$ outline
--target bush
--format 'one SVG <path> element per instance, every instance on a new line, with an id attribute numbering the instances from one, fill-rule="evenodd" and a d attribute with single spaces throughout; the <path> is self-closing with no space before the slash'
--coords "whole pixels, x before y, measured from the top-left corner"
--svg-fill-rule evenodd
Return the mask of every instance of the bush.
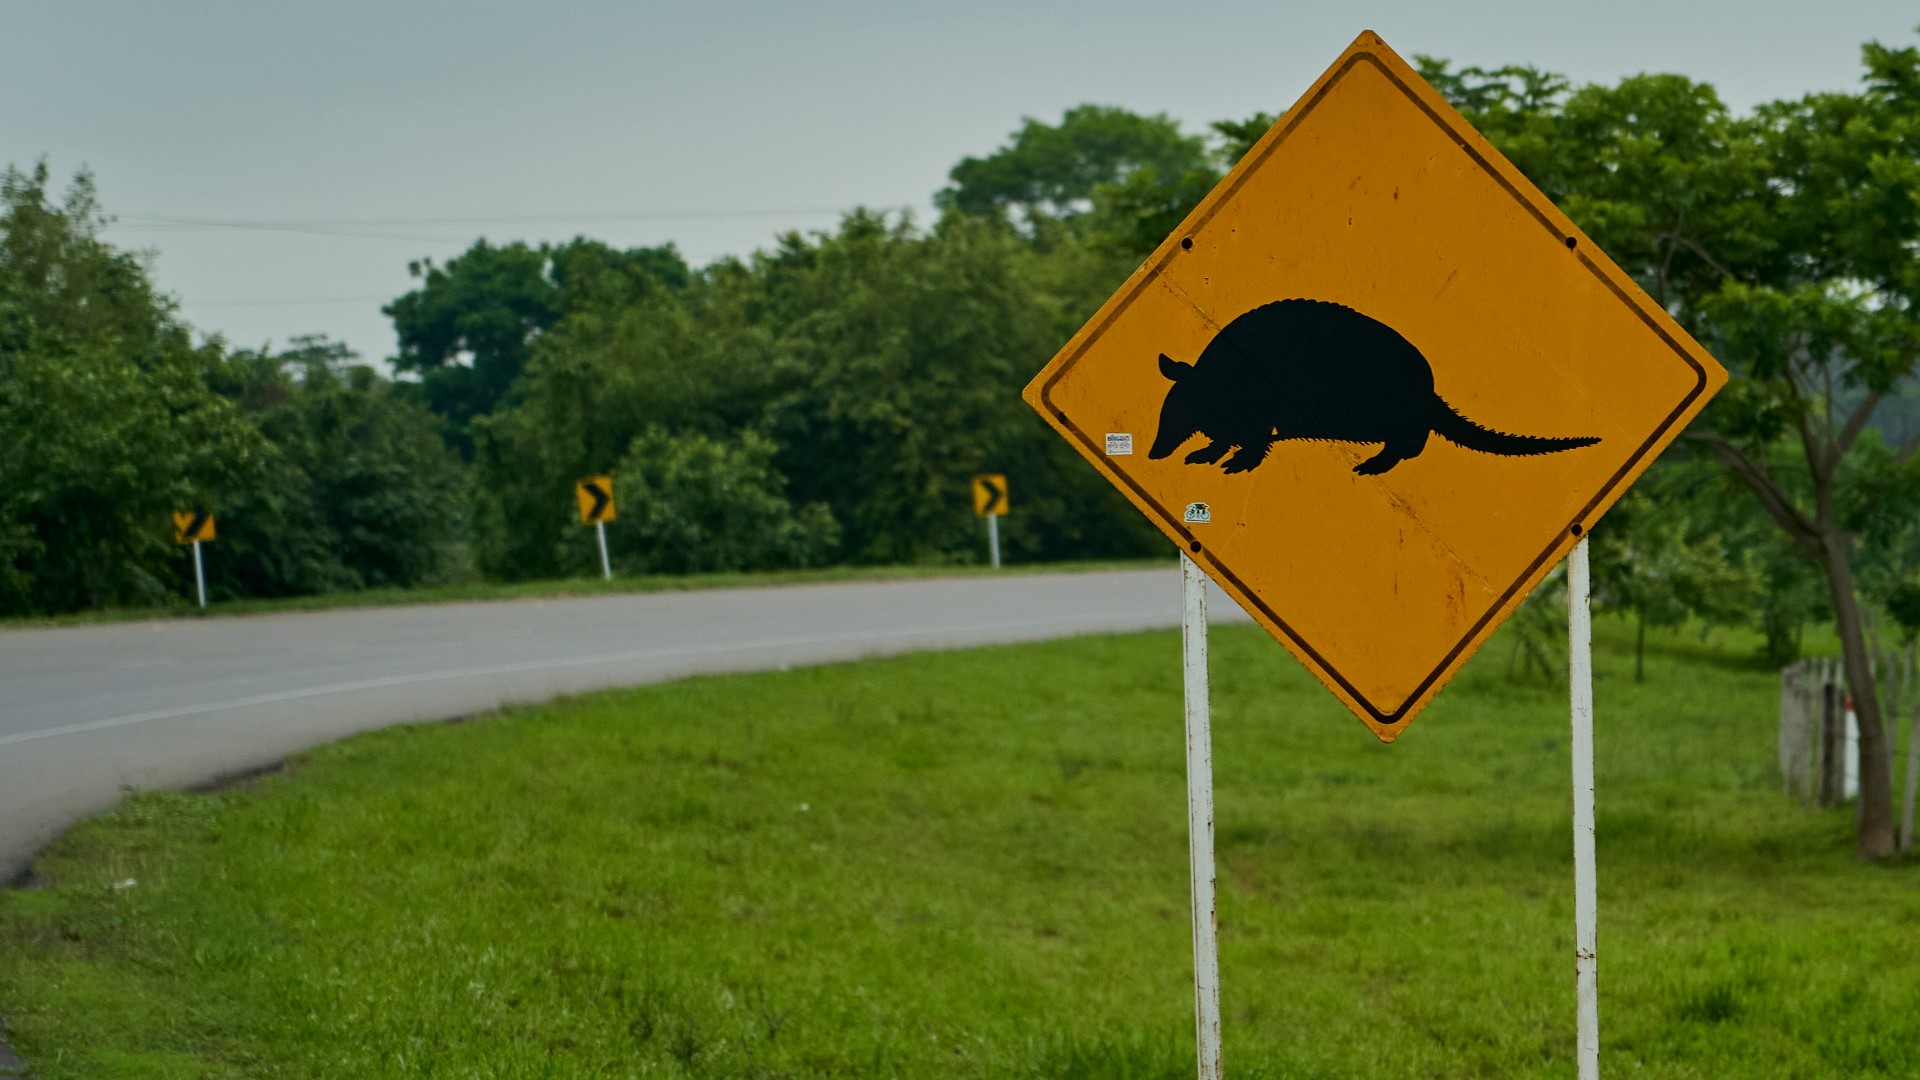
<path id="1" fill-rule="evenodd" d="M 319 336 L 301 336 L 281 352 L 239 351 L 229 357 L 217 383 L 278 452 L 273 474 L 232 496 L 219 523 L 221 546 L 208 566 L 210 589 L 218 596 L 266 596 L 429 584 L 446 578 L 460 527 L 465 478 L 457 459 L 436 436 L 434 418 L 342 345 Z"/>
<path id="2" fill-rule="evenodd" d="M 621 571 L 628 573 L 685 573 L 785 569 L 821 565 L 833 558 L 839 543 L 840 528 L 824 504 L 792 505 L 786 495 L 786 480 L 772 465 L 778 447 L 766 437 L 749 429 L 730 441 L 697 434 L 672 434 L 654 425 L 635 438 L 615 472 L 617 520 L 607 530 L 611 556 Z M 571 541 L 574 565 L 591 564 L 594 541 L 588 530 L 579 530 Z"/>

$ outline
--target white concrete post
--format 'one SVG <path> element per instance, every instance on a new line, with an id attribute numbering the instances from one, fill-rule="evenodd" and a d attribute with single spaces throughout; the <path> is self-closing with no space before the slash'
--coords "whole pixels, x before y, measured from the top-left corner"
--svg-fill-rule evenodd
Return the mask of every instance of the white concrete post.
<path id="1" fill-rule="evenodd" d="M 1575 877 L 1577 1080 L 1599 1080 L 1599 1043 L 1596 932 L 1597 906 L 1595 853 L 1593 714 L 1591 638 L 1591 595 L 1587 536 L 1581 535 L 1568 562 L 1568 583 L 1573 829 Z"/>
<path id="2" fill-rule="evenodd" d="M 1183 619 L 1182 626 L 1189 831 L 1198 1064 L 1198 1080 L 1219 1080 L 1223 1076 L 1214 854 L 1214 807 L 1211 762 L 1210 710 L 1207 646 L 1206 578 L 1196 563 L 1183 553 Z"/>
<path id="3" fill-rule="evenodd" d="M 596 527 L 600 559 L 603 570 L 603 580 L 611 581 L 612 577 L 604 525 L 604 521 L 596 521 Z"/>

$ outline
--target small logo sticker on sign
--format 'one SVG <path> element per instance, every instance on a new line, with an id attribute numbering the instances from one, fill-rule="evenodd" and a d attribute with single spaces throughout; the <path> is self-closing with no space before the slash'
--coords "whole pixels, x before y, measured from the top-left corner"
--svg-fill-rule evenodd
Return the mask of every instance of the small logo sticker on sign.
<path id="1" fill-rule="evenodd" d="M 1133 452 L 1133 437 L 1131 433 L 1106 433 L 1106 456 L 1130 456 Z"/>
<path id="2" fill-rule="evenodd" d="M 1184 512 L 1183 519 L 1186 523 L 1210 523 L 1211 519 L 1209 505 L 1204 502 L 1189 503 Z"/>

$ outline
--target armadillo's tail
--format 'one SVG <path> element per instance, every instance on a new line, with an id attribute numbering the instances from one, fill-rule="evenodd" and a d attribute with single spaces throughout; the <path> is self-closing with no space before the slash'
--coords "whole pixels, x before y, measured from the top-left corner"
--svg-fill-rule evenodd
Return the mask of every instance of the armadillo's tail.
<path id="1" fill-rule="evenodd" d="M 1459 446 L 1484 453 L 1507 456 L 1528 456 L 1558 452 L 1593 445 L 1601 440 L 1596 437 L 1545 437 L 1509 434 L 1484 427 L 1469 420 L 1436 396 L 1435 418 L 1432 427 L 1434 433 Z"/>

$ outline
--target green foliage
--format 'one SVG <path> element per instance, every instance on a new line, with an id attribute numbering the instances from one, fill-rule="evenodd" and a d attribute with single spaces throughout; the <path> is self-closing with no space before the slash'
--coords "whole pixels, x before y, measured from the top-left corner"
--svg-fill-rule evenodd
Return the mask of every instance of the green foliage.
<path id="1" fill-rule="evenodd" d="M 951 185 L 936 195 L 937 206 L 979 217 L 1012 210 L 1026 217 L 1058 217 L 1086 212 L 1099 186 L 1125 182 L 1135 173 L 1148 171 L 1167 181 L 1207 165 L 1205 141 L 1182 133 L 1177 123 L 1163 114 L 1147 117 L 1114 107 L 1087 104 L 1068 109 L 1058 124 L 1049 125 L 1028 117 L 1007 146 L 984 158 L 966 157 L 950 172 Z"/>
<path id="2" fill-rule="evenodd" d="M 1209 126 L 1219 141 L 1216 151 L 1217 160 L 1226 168 L 1230 168 L 1241 160 L 1261 137 L 1279 121 L 1279 116 L 1262 111 L 1242 120 L 1223 120 L 1214 122 Z"/>
<path id="3" fill-rule="evenodd" d="M 1204 162 L 1173 174 L 1164 174 L 1152 168 L 1139 169 L 1116 183 L 1102 185 L 1098 190 L 1090 230 L 1094 241 L 1122 255 L 1138 258 L 1146 256 L 1173 232 L 1206 194 L 1219 182 L 1222 174 Z"/>
<path id="4" fill-rule="evenodd" d="M 238 495 L 221 527 L 219 557 L 209 562 L 210 586 L 230 596 L 271 596 L 433 583 L 450 573 L 465 501 L 464 478 L 457 462 L 435 433 L 433 417 L 341 344 L 310 336 L 296 337 L 285 351 L 238 352 L 230 359 L 220 385 L 279 451 L 277 471 L 261 487 Z"/>
<path id="5" fill-rule="evenodd" d="M 421 373 L 427 401 L 435 412 L 449 419 L 451 432 L 461 433 L 472 418 L 492 410 L 524 366 L 530 340 L 558 319 L 557 286 L 549 277 L 547 254 L 518 242 L 496 248 L 483 239 L 442 267 L 422 259 L 408 268 L 422 284 L 382 309 L 393 320 L 400 347 L 393 363 L 397 371 Z"/>
<path id="6" fill-rule="evenodd" d="M 1264 111 L 1242 120 L 1212 123 L 1208 136 L 1188 136 L 1164 115 L 1145 117 L 1116 108 L 1085 105 L 1067 111 L 1057 126 L 1028 119 L 1007 145 L 986 158 L 967 157 L 951 171 L 951 186 L 936 195 L 936 204 L 946 210 L 970 216 L 1015 218 L 1043 243 L 1052 224 L 1062 221 L 1097 250 L 1125 262 L 1138 259 L 1159 244 L 1277 119 Z"/>
<path id="7" fill-rule="evenodd" d="M 1679 456 L 1657 464 L 1608 514 L 1604 526 L 1595 530 L 1590 543 L 1595 601 L 1631 614 L 1638 625 L 1635 678 L 1641 678 L 1646 629 L 1673 629 L 1694 618 L 1710 626 L 1737 626 L 1753 621 L 1761 601 L 1764 571 L 1751 534 L 1759 531 L 1746 507 L 1737 502 L 1712 464 Z"/>
<path id="8" fill-rule="evenodd" d="M 50 200 L 45 164 L 27 174 L 10 168 L 0 180 L 0 444 L 8 448 L 0 457 L 0 614 L 45 613 L 163 601 L 181 588 L 169 515 L 174 509 L 203 504 L 219 511 L 273 473 L 276 459 L 270 446 L 205 380 L 221 361 L 217 347 L 193 345 L 168 303 L 155 294 L 141 262 L 96 238 L 103 223 L 90 177 L 81 173 L 60 205 Z"/>
<path id="9" fill-rule="evenodd" d="M 213 510 L 219 538 L 205 551 L 209 591 L 214 598 L 280 596 L 353 588 L 420 584 L 445 576 L 461 524 L 463 476 L 435 433 L 433 417 L 341 347 L 313 337 L 282 353 L 228 352 L 217 342 L 195 346 L 167 300 L 155 293 L 140 260 L 97 239 L 103 221 L 89 177 L 82 173 L 59 206 L 49 199 L 44 165 L 31 173 L 8 171 L 0 187 L 0 440 L 10 451 L 0 457 L 0 613 L 17 615 L 175 602 L 193 588 L 187 550 L 173 543 L 170 512 L 196 506 Z"/>
<path id="10" fill-rule="evenodd" d="M 1911 641 L 1916 635 L 1920 635 L 1920 582 L 1904 581 L 1890 591 L 1886 607 L 1907 640 Z"/>
<path id="11" fill-rule="evenodd" d="M 1548 685 L 1558 685 L 1565 667 L 1568 620 L 1565 570 L 1557 567 L 1514 611 L 1509 621 L 1509 634 L 1513 642 L 1506 669 L 1507 678 L 1519 682 L 1537 680 Z"/>
<path id="12" fill-rule="evenodd" d="M 690 271 L 671 245 L 620 252 L 598 242 L 579 239 L 564 245 L 532 247 L 520 242 L 495 247 L 483 238 L 441 267 L 422 259 L 408 268 L 422 284 L 382 309 L 393 320 L 399 344 L 395 370 L 421 374 L 425 399 L 433 411 L 447 419 L 449 436 L 456 445 L 470 450 L 468 427 L 475 418 L 495 410 L 527 363 L 532 339 L 553 326 L 567 309 L 589 300 L 605 305 L 634 295 L 637 282 L 651 281 L 684 284 Z"/>
<path id="13" fill-rule="evenodd" d="M 834 234 L 809 243 L 792 236 L 762 264 L 775 310 L 792 314 L 776 323 L 780 360 L 794 378 L 767 406 L 764 430 L 782 444 L 781 466 L 799 499 L 825 501 L 843 527 L 846 553 L 857 562 L 947 561 L 979 548 L 967 494 L 969 477 L 978 472 L 1038 473 L 1053 438 L 1018 399 L 1018 390 L 1064 337 L 1028 285 L 1028 249 L 999 224 L 949 216 L 930 235 L 856 213 Z M 1030 551 L 1032 532 L 1023 532 L 1008 543 Z"/>
<path id="14" fill-rule="evenodd" d="M 969 478 L 977 472 L 1012 472 L 1019 511 L 1008 519 L 1003 540 L 1011 558 L 1130 557 L 1162 549 L 1154 533 L 1019 401 L 1019 388 L 1117 281 L 1123 269 L 1067 232 L 1052 231 L 1042 246 L 995 220 L 947 215 L 932 230 L 856 211 L 834 233 L 788 236 L 750 262 L 719 262 L 677 288 L 657 282 L 614 304 L 581 301 L 538 340 L 512 402 L 478 424 L 478 548 L 486 571 L 507 578 L 543 577 L 580 564 L 564 552 L 573 532 L 570 488 L 577 477 L 607 470 L 650 428 L 720 440 L 750 428 L 778 446 L 773 461 L 795 507 L 824 504 L 840 529 L 839 558 L 861 564 L 971 561 L 981 544 L 968 497 Z"/>
<path id="15" fill-rule="evenodd" d="M 655 425 L 637 437 L 613 474 L 620 518 L 606 530 L 616 568 L 625 573 L 674 574 L 795 569 L 822 565 L 832 559 L 840 530 L 824 503 L 796 506 L 787 499 L 785 480 L 772 464 L 779 447 L 751 429 L 727 440 L 697 434 L 673 435 Z M 575 564 L 587 564 L 594 544 L 586 528 L 577 531 Z"/>
<path id="16" fill-rule="evenodd" d="M 765 328 L 755 324 L 763 300 L 757 279 L 735 262 L 677 282 L 652 273 L 625 274 L 616 260 L 601 260 L 565 294 L 572 307 L 536 344 L 512 403 L 477 422 L 475 534 L 480 567 L 490 575 L 513 580 L 549 577 L 575 565 L 562 556 L 573 522 L 572 484 L 581 476 L 610 471 L 650 426 L 720 439 L 757 422 L 782 375 Z"/>
<path id="17" fill-rule="evenodd" d="M 1141 167 L 1119 179 L 1096 186 L 1087 228 L 1089 241 L 1098 248 L 1133 260 L 1147 255 L 1165 239 L 1224 176 L 1279 119 L 1263 111 L 1241 121 L 1218 121 L 1209 126 L 1212 137 L 1204 156 L 1191 161 L 1178 171 Z"/>

